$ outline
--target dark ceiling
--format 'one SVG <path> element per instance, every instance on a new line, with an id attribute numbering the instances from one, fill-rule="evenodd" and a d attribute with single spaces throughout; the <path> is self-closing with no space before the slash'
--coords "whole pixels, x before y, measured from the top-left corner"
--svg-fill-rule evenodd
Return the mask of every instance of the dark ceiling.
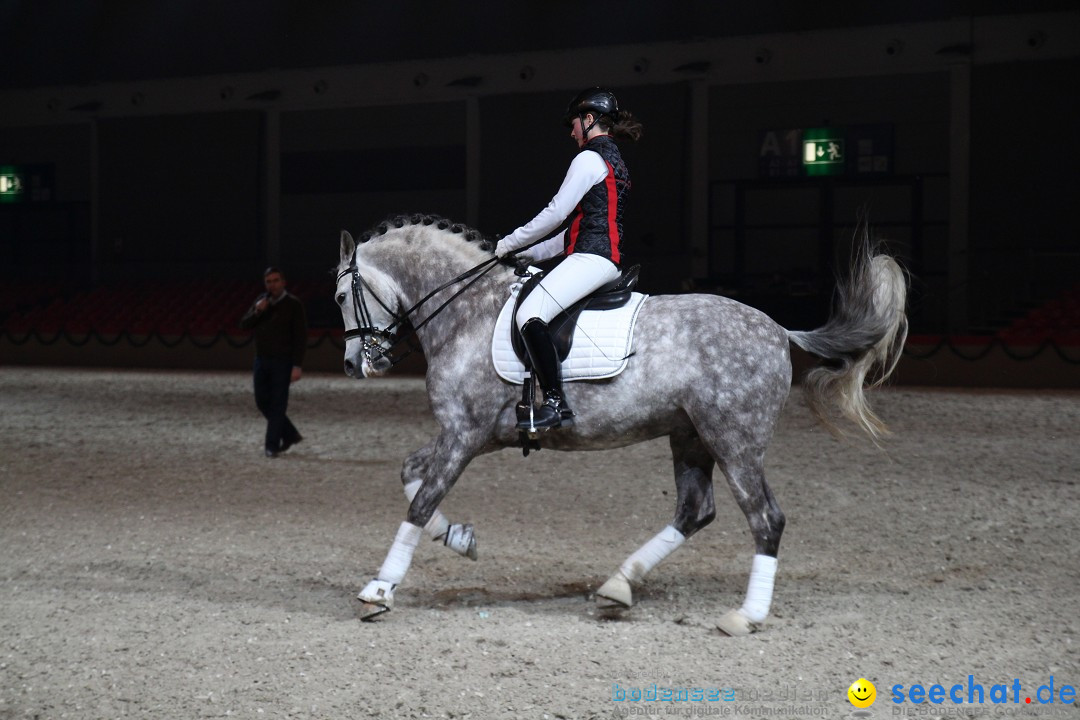
<path id="1" fill-rule="evenodd" d="M 601 4 L 584 0 L 420 1 L 265 0 L 0 0 L 0 88 L 23 88 L 357 64 L 653 42 L 667 42 L 729 36 L 951 19 L 985 15 L 1076 9 L 1076 0 L 860 0 L 765 0 L 738 3 L 721 0 L 651 2 L 614 0 Z"/>

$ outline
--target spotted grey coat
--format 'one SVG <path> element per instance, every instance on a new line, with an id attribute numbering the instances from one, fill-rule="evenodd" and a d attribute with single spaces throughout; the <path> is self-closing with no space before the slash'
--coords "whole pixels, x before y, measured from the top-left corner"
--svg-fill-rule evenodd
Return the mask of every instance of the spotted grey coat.
<path id="1" fill-rule="evenodd" d="M 839 288 L 837 310 L 825 326 L 813 331 L 789 331 L 759 311 L 724 296 L 700 294 L 651 296 L 645 302 L 637 318 L 633 357 L 623 374 L 609 380 L 568 383 L 564 392 L 577 413 L 573 427 L 545 433 L 541 446 L 553 450 L 591 450 L 615 448 L 667 435 L 673 456 L 677 497 L 671 526 L 687 538 L 714 519 L 713 471 L 719 468 L 750 525 L 757 554 L 776 558 L 785 519 L 764 477 L 764 456 L 792 384 L 790 342 L 830 361 L 803 378 L 808 398 L 824 421 L 839 412 L 873 436 L 885 430 L 867 404 L 862 387 L 874 371 L 881 380 L 893 370 L 906 333 L 906 278 L 892 258 L 877 252 L 865 228 L 856 241 L 849 280 Z M 515 278 L 510 267 L 497 266 L 430 317 L 458 287 L 444 290 L 411 314 L 428 363 L 427 383 L 430 405 L 441 430 L 428 445 L 406 458 L 400 480 L 413 491 L 406 521 L 424 527 L 470 461 L 477 455 L 519 445 L 515 408 L 521 388 L 499 379 L 494 370 L 489 349 L 497 315 Z M 347 331 L 356 327 L 356 277 L 378 302 L 368 302 L 374 326 L 383 328 L 449 279 L 492 260 L 493 244 L 471 230 L 424 215 L 387 222 L 355 243 L 347 232 L 342 237 L 337 293 Z M 345 344 L 345 373 L 357 378 L 386 372 L 390 361 L 370 348 L 388 343 L 376 337 L 354 337 Z M 609 487 L 617 487 L 618 478 L 606 478 Z"/>

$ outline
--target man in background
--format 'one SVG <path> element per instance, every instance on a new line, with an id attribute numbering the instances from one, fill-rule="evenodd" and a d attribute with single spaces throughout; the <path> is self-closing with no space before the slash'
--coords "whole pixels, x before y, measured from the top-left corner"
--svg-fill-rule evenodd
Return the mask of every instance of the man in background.
<path id="1" fill-rule="evenodd" d="M 302 364 L 307 344 L 307 325 L 305 309 L 300 300 L 286 291 L 284 274 L 277 267 L 268 267 L 264 273 L 265 293 L 259 296 L 240 321 L 240 328 L 254 330 L 256 355 L 254 362 L 254 394 L 257 407 L 266 418 L 265 455 L 273 459 L 303 439 L 286 414 L 291 383 L 299 381 L 302 374 Z"/>

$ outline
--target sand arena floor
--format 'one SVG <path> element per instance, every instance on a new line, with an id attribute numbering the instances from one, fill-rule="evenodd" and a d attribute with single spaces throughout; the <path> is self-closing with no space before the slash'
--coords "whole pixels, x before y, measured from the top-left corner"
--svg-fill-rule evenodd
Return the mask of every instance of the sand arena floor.
<path id="1" fill-rule="evenodd" d="M 871 717 L 928 714 L 960 716 L 1080 716 L 1064 688 L 1080 686 L 1080 393 L 974 392 L 897 388 L 874 393 L 875 406 L 897 433 L 881 451 L 865 440 L 838 442 L 814 424 L 795 390 L 766 460 L 770 482 L 788 518 L 772 614 L 763 631 L 745 639 L 724 638 L 714 627 L 719 614 L 742 601 L 753 550 L 746 524 L 724 485 L 717 488 L 718 519 L 649 576 L 634 609 L 619 620 L 601 619 L 590 594 L 634 549 L 669 522 L 675 500 L 666 440 L 615 451 L 571 454 L 503 452 L 475 460 L 442 507 L 452 520 L 476 524 L 481 559 L 473 563 L 429 542 L 420 545 L 393 612 L 372 624 L 357 621 L 355 595 L 379 566 L 406 509 L 398 478 L 401 460 L 436 432 L 420 379 L 404 378 L 357 382 L 335 375 L 309 374 L 294 388 L 290 412 L 306 440 L 279 460 L 264 459 L 248 374 L 2 368 L 0 380 L 0 718 L 605 718 L 631 715 L 851 717 L 847 687 L 862 676 L 879 691 Z M 973 684 L 988 693 L 984 705 L 912 704 L 910 686 Z M 1015 683 L 1020 684 L 1019 704 L 991 704 L 991 687 Z M 1053 679 L 1055 703 L 1040 704 L 1036 693 Z M 898 684 L 906 700 L 892 702 Z"/>

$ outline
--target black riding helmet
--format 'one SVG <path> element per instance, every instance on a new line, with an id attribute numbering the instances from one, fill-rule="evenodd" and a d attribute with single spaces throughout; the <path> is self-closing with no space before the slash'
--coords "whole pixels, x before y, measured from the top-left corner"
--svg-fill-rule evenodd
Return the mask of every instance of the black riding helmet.
<path id="1" fill-rule="evenodd" d="M 567 127 L 571 127 L 573 118 L 577 117 L 581 119 L 584 135 L 586 135 L 601 118 L 607 117 L 612 124 L 617 118 L 619 110 L 615 95 L 609 90 L 598 87 L 593 87 L 581 91 L 569 104 L 563 121 Z M 585 115 L 592 113 L 595 121 L 585 128 Z"/>

